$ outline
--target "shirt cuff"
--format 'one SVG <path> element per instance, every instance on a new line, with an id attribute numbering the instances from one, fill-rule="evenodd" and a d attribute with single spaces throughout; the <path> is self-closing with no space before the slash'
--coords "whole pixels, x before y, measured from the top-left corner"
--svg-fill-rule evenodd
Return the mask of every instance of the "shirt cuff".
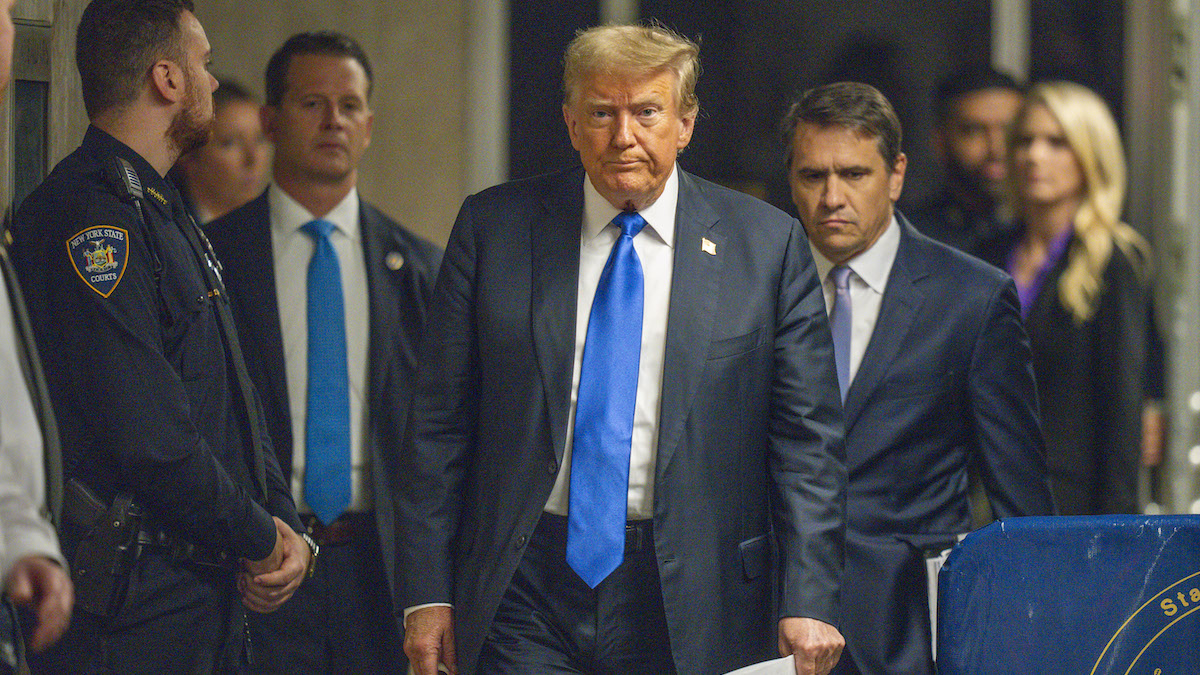
<path id="1" fill-rule="evenodd" d="M 48 523 L 39 519 L 26 523 L 10 523 L 4 534 L 5 545 L 0 552 L 0 583 L 4 582 L 15 563 L 24 558 L 32 556 L 46 557 L 66 569 L 67 563 L 60 549 L 55 532 Z"/>
<path id="2" fill-rule="evenodd" d="M 405 608 L 403 614 L 403 618 L 405 625 L 410 614 L 420 609 L 431 607 L 453 607 L 452 603 L 446 603 L 437 602 L 433 603 L 426 603 Z"/>

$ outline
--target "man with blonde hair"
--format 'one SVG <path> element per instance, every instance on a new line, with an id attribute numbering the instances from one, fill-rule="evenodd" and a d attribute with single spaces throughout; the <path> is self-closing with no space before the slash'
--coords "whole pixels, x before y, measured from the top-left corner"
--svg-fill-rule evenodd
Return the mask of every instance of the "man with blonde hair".
<path id="1" fill-rule="evenodd" d="M 415 391 L 397 508 L 398 598 L 406 613 L 406 650 L 417 673 L 433 675 L 440 660 L 453 673 L 721 673 L 781 654 L 796 654 L 796 673 L 827 673 L 842 650 L 837 599 L 842 563 L 845 479 L 837 386 L 820 285 L 799 223 L 769 206 L 676 169 L 677 154 L 689 143 L 698 111 L 694 87 L 699 70 L 697 45 L 659 27 L 609 26 L 581 32 L 565 52 L 563 120 L 583 167 L 506 184 L 466 198 L 454 227 L 434 296 Z"/>

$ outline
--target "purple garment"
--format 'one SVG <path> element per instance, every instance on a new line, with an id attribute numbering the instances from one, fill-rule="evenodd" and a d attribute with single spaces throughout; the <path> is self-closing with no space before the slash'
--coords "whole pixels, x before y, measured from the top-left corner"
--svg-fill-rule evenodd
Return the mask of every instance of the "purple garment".
<path id="1" fill-rule="evenodd" d="M 1047 255 L 1029 284 L 1016 283 L 1022 318 L 1027 318 L 1030 311 L 1042 288 L 1049 273 L 1063 256 L 1074 233 L 1073 226 L 1069 226 L 1056 236 L 1050 243 L 1047 249 Z M 1018 243 L 1009 253 L 1006 264 L 1006 270 L 1015 277 L 1015 262 Z"/>

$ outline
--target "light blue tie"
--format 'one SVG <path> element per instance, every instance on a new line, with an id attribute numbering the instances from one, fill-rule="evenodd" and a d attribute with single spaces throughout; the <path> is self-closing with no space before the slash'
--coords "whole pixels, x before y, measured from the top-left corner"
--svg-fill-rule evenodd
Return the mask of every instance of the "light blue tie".
<path id="1" fill-rule="evenodd" d="M 623 229 L 602 271 L 592 306 L 582 360 L 573 439 L 568 523 L 567 562 L 591 588 L 595 587 L 623 562 L 631 442 L 640 357 L 643 310 L 643 272 L 632 241 L 647 223 L 635 212 L 622 212 L 612 221 Z"/>
<path id="2" fill-rule="evenodd" d="M 301 228 L 315 240 L 315 250 L 308 269 L 307 286 L 308 358 L 305 475 L 305 500 L 324 524 L 331 524 L 350 504 L 350 456 L 349 387 L 344 304 L 339 262 L 329 237 L 335 226 L 327 220 L 313 220 Z"/>
<path id="3" fill-rule="evenodd" d="M 842 400 L 845 401 L 850 381 L 850 351 L 852 327 L 852 306 L 849 285 L 850 268 L 839 264 L 832 269 L 830 275 L 833 279 L 835 288 L 835 298 L 830 314 L 830 319 L 836 366 Z"/>

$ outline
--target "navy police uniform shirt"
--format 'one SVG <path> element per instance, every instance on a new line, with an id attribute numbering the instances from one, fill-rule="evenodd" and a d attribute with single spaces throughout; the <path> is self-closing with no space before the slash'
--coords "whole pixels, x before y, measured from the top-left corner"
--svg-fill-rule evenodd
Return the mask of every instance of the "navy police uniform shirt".
<path id="1" fill-rule="evenodd" d="M 276 537 L 272 513 L 299 529 L 294 505 L 269 446 L 263 452 L 267 479 L 266 504 L 260 504 L 248 418 L 215 305 L 226 300 L 211 292 L 203 270 L 204 260 L 183 229 L 190 226 L 175 188 L 137 153 L 97 127 L 89 127 L 81 146 L 61 162 L 21 206 L 14 221 L 12 254 L 19 272 L 61 429 L 65 476 L 76 477 L 106 498 L 126 490 L 169 532 L 195 543 L 221 548 L 248 559 L 262 559 L 271 553 Z M 146 222 L 141 221 L 136 203 L 117 177 L 115 157 L 127 159 L 141 181 Z"/>

